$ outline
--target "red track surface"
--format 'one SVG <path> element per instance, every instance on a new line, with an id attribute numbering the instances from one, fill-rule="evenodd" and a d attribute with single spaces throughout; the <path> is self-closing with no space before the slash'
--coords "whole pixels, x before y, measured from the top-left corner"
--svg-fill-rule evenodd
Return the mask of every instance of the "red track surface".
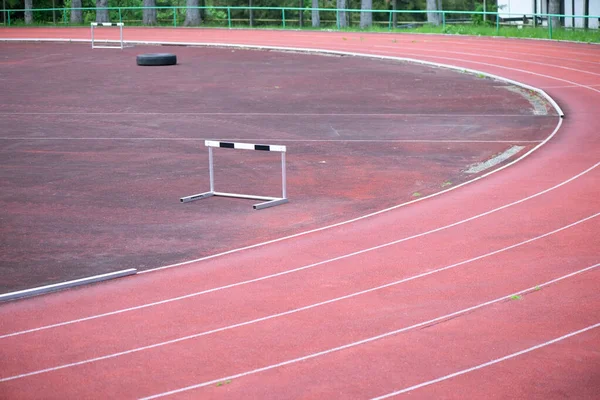
<path id="1" fill-rule="evenodd" d="M 566 117 L 560 131 L 547 145 L 517 165 L 446 194 L 344 225 L 241 251 L 202 262 L 66 292 L 5 304 L 0 307 L 0 395 L 7 398 L 129 398 L 151 396 L 184 388 L 172 398 L 371 398 L 410 389 L 411 398 L 511 398 L 554 397 L 594 398 L 600 390 L 600 294 L 597 289 L 600 282 L 599 165 L 600 137 L 597 133 L 597 113 L 600 108 L 600 47 L 552 42 L 409 35 L 364 35 L 324 33 L 166 29 L 127 29 L 127 40 L 236 43 L 338 50 L 414 58 L 477 69 L 514 79 L 546 90 L 563 107 Z M 88 30 L 78 29 L 0 30 L 0 37 L 50 37 L 87 38 Z"/>

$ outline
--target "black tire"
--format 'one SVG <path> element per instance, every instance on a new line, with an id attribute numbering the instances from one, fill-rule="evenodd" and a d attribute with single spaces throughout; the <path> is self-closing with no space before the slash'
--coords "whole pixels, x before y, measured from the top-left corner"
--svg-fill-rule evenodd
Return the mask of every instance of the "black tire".
<path id="1" fill-rule="evenodd" d="M 142 66 L 156 66 L 177 65 L 177 58 L 175 54 L 165 53 L 152 53 L 150 54 L 141 54 L 137 56 L 137 65 Z"/>

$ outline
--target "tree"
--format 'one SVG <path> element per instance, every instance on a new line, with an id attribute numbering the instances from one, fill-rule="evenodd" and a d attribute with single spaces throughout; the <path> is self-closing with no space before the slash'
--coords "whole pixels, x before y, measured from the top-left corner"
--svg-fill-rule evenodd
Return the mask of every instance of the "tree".
<path id="1" fill-rule="evenodd" d="M 320 13 L 318 9 L 319 7 L 319 1 L 317 0 L 312 0 L 312 9 L 313 7 L 312 14 L 312 26 L 315 27 L 320 27 Z"/>
<path id="2" fill-rule="evenodd" d="M 428 23 L 430 23 L 434 25 L 440 25 L 441 21 L 441 16 L 439 13 L 435 12 L 428 12 L 427 15 L 427 19 Z M 438 8 L 438 1 L 436 0 L 427 0 L 427 11 L 436 11 L 441 10 L 441 7 Z"/>
<path id="3" fill-rule="evenodd" d="M 109 10 L 107 9 L 108 5 L 108 0 L 96 0 L 96 22 L 109 22 Z"/>
<path id="4" fill-rule="evenodd" d="M 299 27 L 302 28 L 304 24 L 304 14 L 303 12 L 304 4 L 303 0 L 298 0 L 299 2 L 298 7 L 300 8 L 299 13 Z"/>
<path id="5" fill-rule="evenodd" d="M 348 26 L 348 17 L 346 11 L 338 11 L 338 24 L 339 28 L 344 28 Z M 337 0 L 337 9 L 341 10 L 345 10 L 347 8 L 346 4 L 346 0 Z"/>
<path id="6" fill-rule="evenodd" d="M 199 11 L 198 6 L 198 0 L 186 0 L 186 17 L 184 22 L 184 26 L 195 26 L 200 24 L 201 20 Z"/>
<path id="7" fill-rule="evenodd" d="M 143 25 L 157 25 L 157 15 L 156 4 L 156 0 L 143 0 L 143 6 L 145 7 L 143 10 Z"/>
<path id="8" fill-rule="evenodd" d="M 372 23 L 372 12 L 364 10 L 371 10 L 372 8 L 372 0 L 361 0 L 361 11 L 362 9 L 360 16 L 360 28 L 366 28 L 371 27 Z"/>
<path id="9" fill-rule="evenodd" d="M 560 14 L 560 1 L 558 0 L 550 0 L 549 5 L 549 9 L 548 13 L 551 14 Z M 559 27 L 560 25 L 560 18 L 558 17 L 551 17 L 551 22 L 553 30 L 554 29 Z"/>
<path id="10" fill-rule="evenodd" d="M 33 12 L 31 11 L 33 7 L 32 0 L 25 0 L 24 4 L 25 8 L 25 13 L 24 15 L 26 24 L 31 24 L 33 21 Z"/>
<path id="11" fill-rule="evenodd" d="M 71 12 L 70 19 L 71 23 L 77 24 L 81 24 L 83 23 L 82 10 L 81 11 L 82 4 L 82 0 L 72 0 L 71 7 Z"/>

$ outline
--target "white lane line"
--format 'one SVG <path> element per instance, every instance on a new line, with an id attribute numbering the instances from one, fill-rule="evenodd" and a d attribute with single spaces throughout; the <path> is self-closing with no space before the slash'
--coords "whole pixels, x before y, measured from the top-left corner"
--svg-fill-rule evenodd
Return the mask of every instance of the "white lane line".
<path id="1" fill-rule="evenodd" d="M 389 398 L 404 393 L 408 392 L 446 380 L 484 368 L 510 359 L 550 345 L 596 328 L 600 327 L 600 322 L 587 327 L 537 345 L 528 348 L 482 364 L 466 369 L 432 380 L 415 385 L 378 397 L 371 399 L 374 400 L 379 400 Z"/>
<path id="2" fill-rule="evenodd" d="M 224 381 L 236 379 L 285 366 L 336 352 L 368 343 L 417 328 L 451 318 L 503 301 L 509 300 L 512 296 L 523 295 L 538 290 L 543 287 L 591 270 L 599 266 L 599 263 L 552 280 L 518 292 L 483 303 L 439 317 L 396 330 L 388 332 L 344 345 L 322 351 L 282 362 L 255 369 L 209 381 L 196 384 L 170 391 L 145 397 L 141 400 L 148 400 L 167 396 L 211 385 Z"/>
<path id="3" fill-rule="evenodd" d="M 548 68 L 557 69 L 562 69 L 572 71 L 579 73 L 588 74 L 596 76 L 600 76 L 600 73 L 593 72 L 559 65 L 533 61 L 531 59 L 515 58 L 497 56 L 493 56 L 486 53 L 472 53 L 455 51 L 435 49 L 428 49 L 422 48 L 419 50 L 428 53 L 437 53 L 435 54 L 444 53 L 453 54 L 461 56 L 475 56 L 484 58 L 488 58 L 504 60 L 509 61 L 516 61 L 520 63 L 525 63 L 543 66 Z M 389 46 L 374 45 L 373 48 L 380 48 L 393 49 L 397 50 L 397 47 Z"/>
<path id="4" fill-rule="evenodd" d="M 580 86 L 572 85 L 565 85 L 561 86 L 544 86 L 539 88 L 545 90 L 551 89 L 549 90 L 556 89 L 565 89 L 576 88 L 580 88 Z M 589 85 L 585 85 L 587 86 L 594 87 L 600 87 L 600 84 L 593 84 Z"/>
<path id="5" fill-rule="evenodd" d="M 160 305 L 230 288 L 244 285 L 277 277 L 304 270 L 328 263 L 344 259 L 376 250 L 424 236 L 464 224 L 483 217 L 543 195 L 559 188 L 573 181 L 595 169 L 600 163 L 600 162 L 593 166 L 561 183 L 530 196 L 457 222 L 414 235 L 340 256 L 293 269 L 248 280 L 242 281 L 227 285 L 213 288 L 185 295 L 132 307 L 63 322 L 44 326 L 7 334 L 0 336 L 0 339 L 4 338 L 38 331 L 71 324 L 82 322 L 113 315 Z M 207 257 L 196 261 L 206 260 L 218 257 L 222 255 L 235 252 L 240 250 L 231 250 L 231 251 Z M 249 249 L 260 245 L 253 245 L 243 249 Z M 277 241 L 282 239 L 278 239 L 271 242 Z"/>
<path id="6" fill-rule="evenodd" d="M 584 51 L 572 51 L 573 47 L 566 48 L 556 46 L 557 40 L 538 38 L 502 38 L 503 43 L 499 43 L 500 38 L 487 38 L 487 41 L 481 41 L 481 37 L 471 37 L 476 40 L 458 40 L 447 40 L 448 38 L 457 35 L 451 35 L 432 33 L 411 33 L 401 32 L 400 36 L 386 34 L 388 37 L 377 37 L 376 39 L 384 40 L 389 38 L 389 40 L 395 39 L 397 44 L 396 49 L 412 45 L 414 39 L 418 39 L 419 49 L 427 49 L 432 45 L 434 46 L 432 50 L 440 49 L 440 45 L 447 47 L 448 44 L 456 45 L 485 53 L 490 52 L 504 54 L 524 54 L 529 57 L 532 57 L 531 48 L 534 45 L 536 50 L 541 50 L 545 53 L 537 53 L 532 56 L 549 58 L 553 60 L 569 61 L 574 62 L 584 62 L 596 65 L 600 64 L 595 61 L 588 61 L 577 59 L 559 58 L 547 54 L 547 52 L 556 53 L 559 51 L 562 56 L 572 55 L 577 56 L 589 57 L 594 55 L 593 51 L 598 49 L 598 44 L 572 41 L 560 41 L 572 45 L 582 45 L 589 48 Z M 314 40 L 307 39 L 302 43 L 312 44 L 324 38 L 322 36 L 316 36 Z M 360 37 L 352 36 L 345 32 L 343 36 L 339 36 L 336 38 L 347 37 L 352 40 L 360 40 Z M 503 50 L 490 49 L 489 46 L 493 43 Z M 521 49 L 530 49 L 525 53 L 520 52 Z M 477 47 L 486 45 L 489 47 Z M 428 46 L 427 48 L 420 45 Z"/>
<path id="7" fill-rule="evenodd" d="M 237 112 L 0 112 L 0 115 L 28 116 L 33 115 L 55 115 L 84 116 L 88 115 L 92 116 L 111 115 L 140 115 L 144 116 L 153 115 L 166 115 L 181 116 L 185 115 L 198 116 L 239 116 L 244 117 L 253 116 L 266 117 L 264 116 L 283 117 L 320 117 L 318 116 L 335 117 L 337 116 L 346 118 L 355 117 L 363 118 L 368 117 L 432 117 L 457 118 L 461 119 L 466 118 L 498 118 L 502 117 L 507 118 L 519 118 L 530 117 L 537 118 L 546 116 L 530 114 L 458 114 L 442 114 L 434 113 L 430 114 L 424 113 L 267 113 Z"/>
<path id="8" fill-rule="evenodd" d="M 509 53 L 512 55 L 524 55 L 528 57 L 533 55 L 529 52 L 525 53 L 513 50 L 515 49 L 506 48 L 502 50 L 496 50 L 485 48 L 480 48 L 472 45 L 473 43 L 469 44 L 452 42 L 444 42 L 447 43 L 452 43 L 464 46 L 468 46 L 470 50 L 479 51 L 478 55 L 483 54 L 490 53 L 505 54 Z M 585 63 L 586 64 L 590 64 L 594 67 L 600 65 L 598 62 L 569 58 L 561 58 L 538 53 L 534 55 L 537 58 L 543 58 L 550 59 L 552 63 L 547 65 L 554 66 L 557 60 L 562 61 L 579 64 Z M 590 53 L 573 53 L 571 54 L 586 56 L 590 56 Z M 536 50 L 539 50 L 539 43 L 535 43 Z M 517 61 L 521 61 L 524 59 L 520 57 L 514 60 Z M 399 50 L 399 47 L 392 47 L 394 49 Z M 432 50 L 425 49 L 421 47 L 422 49 L 430 51 Z M 557 50 L 555 47 L 551 50 Z M 566 55 L 568 53 L 562 53 Z M 551 49 L 549 46 L 548 49 Z"/>
<path id="9" fill-rule="evenodd" d="M 275 314 L 223 327 L 157 343 L 81 361 L 57 366 L 8 377 L 0 378 L 0 382 L 8 381 L 45 373 L 104 360 L 134 353 L 180 342 L 225 331 L 285 316 L 312 309 L 325 305 L 348 299 L 394 286 L 467 264 L 504 252 L 527 244 L 549 236 L 570 228 L 592 219 L 598 217 L 600 212 L 591 216 L 562 227 L 558 229 L 513 245 L 497 250 L 466 260 L 430 271 L 385 284 L 321 302 Z"/>
<path id="10" fill-rule="evenodd" d="M 445 140 L 441 139 L 434 140 L 418 139 L 322 139 L 291 139 L 269 138 L 223 138 L 218 140 L 225 141 L 274 141 L 297 142 L 333 142 L 337 143 L 342 142 L 377 143 L 440 143 L 444 144 L 449 143 L 540 143 L 544 140 L 523 140 L 516 138 L 512 140 L 466 140 L 462 139 L 458 140 L 449 139 Z M 34 141 L 38 140 L 43 141 L 55 140 L 58 141 L 63 140 L 67 141 L 72 140 L 101 140 L 146 141 L 205 141 L 209 139 L 205 138 L 162 137 L 161 137 L 0 137 L 0 140 L 13 140 L 17 141 L 26 140 Z"/>
<path id="11" fill-rule="evenodd" d="M 600 93 L 600 90 L 588 85 L 582 84 L 565 79 L 559 78 L 554 76 L 543 74 L 521 69 L 509 67 L 501 65 L 487 63 L 473 60 L 456 58 L 439 56 L 431 55 L 422 55 L 407 53 L 406 56 L 413 56 L 437 59 L 455 61 L 464 62 L 472 64 L 482 65 L 490 67 L 508 70 L 541 77 L 563 82 L 576 86 L 594 91 Z"/>

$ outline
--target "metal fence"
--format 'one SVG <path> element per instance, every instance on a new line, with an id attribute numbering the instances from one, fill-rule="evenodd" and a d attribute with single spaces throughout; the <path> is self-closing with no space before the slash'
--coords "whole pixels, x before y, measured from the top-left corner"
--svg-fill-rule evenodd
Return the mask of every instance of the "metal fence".
<path id="1" fill-rule="evenodd" d="M 236 28 L 311 29 L 360 30 L 361 13 L 370 13 L 372 22 L 361 30 L 384 30 L 391 31 L 423 28 L 433 26 L 427 22 L 427 15 L 437 15 L 443 33 L 462 33 L 449 27 L 458 25 L 483 26 L 494 29 L 498 36 L 503 29 L 542 29 L 547 31 L 547 37 L 552 39 L 557 25 L 569 25 L 568 21 L 572 21 L 571 26 L 575 26 L 575 20 L 586 20 L 591 32 L 597 32 L 600 42 L 600 16 L 569 15 L 559 14 L 511 14 L 504 12 L 401 10 L 370 10 L 350 9 L 275 7 L 232 7 L 197 7 L 203 20 L 198 26 L 209 27 Z M 70 22 L 72 10 L 79 10 L 83 13 L 81 25 L 87 25 L 96 20 L 97 7 L 74 8 L 17 9 L 0 10 L 4 26 L 13 26 L 24 25 L 25 13 L 29 11 L 34 25 L 77 26 Z M 177 27 L 184 25 L 187 6 L 158 6 L 151 8 L 156 10 L 156 25 Z M 150 7 L 107 7 L 110 21 L 126 23 L 128 25 L 143 25 L 143 11 Z M 318 11 L 320 19 L 318 27 L 312 25 L 313 11 Z M 561 30 L 574 30 L 583 28 L 561 28 Z M 548 23 L 553 20 L 559 23 Z"/>

